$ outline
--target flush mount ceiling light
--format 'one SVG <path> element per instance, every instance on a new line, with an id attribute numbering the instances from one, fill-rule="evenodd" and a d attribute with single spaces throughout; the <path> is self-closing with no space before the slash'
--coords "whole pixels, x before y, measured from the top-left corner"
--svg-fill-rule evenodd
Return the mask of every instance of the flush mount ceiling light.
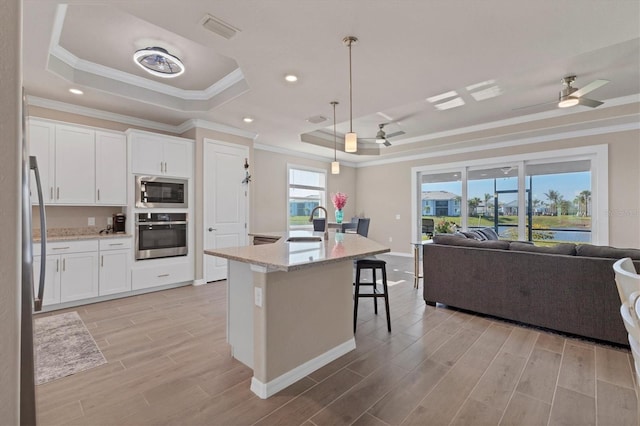
<path id="1" fill-rule="evenodd" d="M 246 123 L 251 123 L 255 120 L 251 117 L 247 117 L 249 116 L 245 117 L 244 116 L 243 121 Z"/>
<path id="2" fill-rule="evenodd" d="M 339 103 L 336 101 L 332 101 L 331 104 L 333 107 L 333 122 L 334 144 L 334 160 L 331 164 L 331 174 L 340 174 L 340 164 L 337 160 L 337 149 L 336 126 L 336 105 Z"/>
<path id="3" fill-rule="evenodd" d="M 137 50 L 133 56 L 134 62 L 146 71 L 152 75 L 164 78 L 174 78 L 184 73 L 185 67 L 179 58 L 168 53 L 165 49 L 158 47 L 148 47 L 148 48 Z"/>
<path id="4" fill-rule="evenodd" d="M 298 81 L 298 77 L 296 75 L 292 74 L 288 74 L 284 77 L 286 81 L 291 83 L 296 82 Z"/>
<path id="5" fill-rule="evenodd" d="M 352 44 L 356 43 L 359 40 L 353 36 L 348 36 L 343 39 L 343 43 L 348 46 L 349 50 L 349 85 L 350 121 L 350 131 L 345 136 L 345 152 L 353 153 L 357 152 L 357 134 L 353 132 L 352 123 L 353 108 L 352 107 L 352 59 L 351 50 Z"/>
<path id="6" fill-rule="evenodd" d="M 82 95 L 83 93 L 83 91 L 79 89 L 75 88 L 71 88 L 70 87 L 69 92 L 76 95 Z"/>

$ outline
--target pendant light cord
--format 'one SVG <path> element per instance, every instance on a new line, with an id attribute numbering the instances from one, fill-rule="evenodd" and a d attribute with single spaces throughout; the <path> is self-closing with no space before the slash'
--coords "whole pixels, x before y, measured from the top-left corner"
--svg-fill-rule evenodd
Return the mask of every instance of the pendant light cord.
<path id="1" fill-rule="evenodd" d="M 337 151 L 336 130 L 336 105 L 339 103 L 336 101 L 332 101 L 331 103 L 333 106 L 333 123 L 334 143 L 334 162 L 337 161 Z"/>
<path id="2" fill-rule="evenodd" d="M 352 54 L 351 49 L 353 40 L 349 40 L 349 45 L 348 43 L 349 51 L 349 86 L 350 96 L 349 100 L 350 104 L 350 130 L 351 134 L 353 132 L 352 125 L 352 117 L 353 113 L 352 102 Z"/>

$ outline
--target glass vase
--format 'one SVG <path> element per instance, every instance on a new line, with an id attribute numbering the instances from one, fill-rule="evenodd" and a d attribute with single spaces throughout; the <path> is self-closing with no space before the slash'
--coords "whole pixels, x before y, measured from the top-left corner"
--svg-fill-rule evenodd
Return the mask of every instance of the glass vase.
<path id="1" fill-rule="evenodd" d="M 343 212 L 341 209 L 337 209 L 335 213 L 336 222 L 339 224 L 341 224 L 343 220 Z"/>

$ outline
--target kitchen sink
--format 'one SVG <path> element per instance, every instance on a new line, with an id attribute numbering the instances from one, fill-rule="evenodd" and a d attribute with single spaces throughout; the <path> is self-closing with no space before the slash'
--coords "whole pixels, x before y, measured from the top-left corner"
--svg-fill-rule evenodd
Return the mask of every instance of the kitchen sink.
<path id="1" fill-rule="evenodd" d="M 286 242 L 321 242 L 322 238 L 318 236 L 298 236 L 296 237 L 291 237 L 286 240 Z"/>

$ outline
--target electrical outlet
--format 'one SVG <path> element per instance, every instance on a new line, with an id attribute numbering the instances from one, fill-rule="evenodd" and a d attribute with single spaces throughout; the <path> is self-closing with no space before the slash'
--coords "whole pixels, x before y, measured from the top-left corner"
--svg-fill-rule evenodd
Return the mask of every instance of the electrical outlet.
<path id="1" fill-rule="evenodd" d="M 108 217 L 107 220 L 107 224 L 108 226 L 112 226 L 113 224 L 113 219 L 112 217 Z"/>
<path id="2" fill-rule="evenodd" d="M 89 217 L 88 220 L 88 226 L 95 226 L 95 217 Z"/>
<path id="3" fill-rule="evenodd" d="M 392 242 L 392 237 L 389 237 L 389 242 Z"/>
<path id="4" fill-rule="evenodd" d="M 395 220 L 400 220 L 400 214 L 396 214 L 395 218 L 397 219 Z"/>
<path id="5" fill-rule="evenodd" d="M 261 307 L 262 307 L 263 303 L 262 298 L 262 289 L 258 287 L 255 287 L 254 290 L 254 302 L 256 306 Z"/>

